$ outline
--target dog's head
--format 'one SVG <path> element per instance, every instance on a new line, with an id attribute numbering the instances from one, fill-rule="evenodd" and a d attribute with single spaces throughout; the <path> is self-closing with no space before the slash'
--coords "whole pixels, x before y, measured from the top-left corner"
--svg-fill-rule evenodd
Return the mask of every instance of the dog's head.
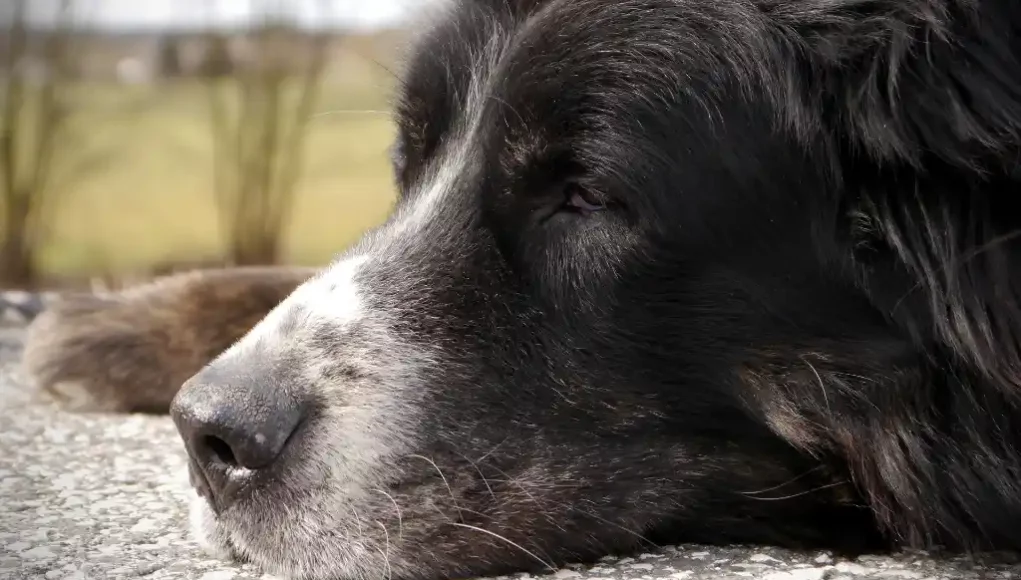
<path id="1" fill-rule="evenodd" d="M 889 390 L 923 376 L 922 347 L 938 332 L 919 315 L 891 316 L 899 298 L 910 312 L 934 307 L 916 284 L 924 273 L 903 267 L 890 240 L 905 221 L 898 187 L 864 195 L 887 178 L 915 178 L 919 158 L 934 157 L 953 177 L 997 152 L 980 119 L 957 124 L 935 97 L 904 112 L 876 79 L 897 67 L 916 67 L 915 55 L 895 43 L 942 30 L 922 13 L 855 14 L 826 3 L 695 0 L 463 0 L 423 37 L 410 61 L 396 109 L 399 136 L 394 153 L 400 196 L 392 217 L 280 305 L 253 331 L 189 382 L 174 403 L 177 420 L 231 426 L 189 442 L 207 497 L 195 501 L 196 528 L 211 544 L 277 571 L 305 578 L 393 576 L 419 578 L 537 568 L 635 546 L 648 539 L 838 544 L 873 529 L 873 513 L 859 497 L 871 481 L 853 482 L 844 468 L 872 419 L 867 396 L 845 397 L 874 383 Z M 844 431 L 827 422 L 841 414 L 855 419 Z"/>

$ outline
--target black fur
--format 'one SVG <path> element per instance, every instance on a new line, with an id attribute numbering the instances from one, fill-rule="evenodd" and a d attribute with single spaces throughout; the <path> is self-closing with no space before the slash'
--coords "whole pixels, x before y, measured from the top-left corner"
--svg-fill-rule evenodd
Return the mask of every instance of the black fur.
<path id="1" fill-rule="evenodd" d="M 394 153 L 400 196 L 392 218 L 352 247 L 342 261 L 306 284 L 184 386 L 171 407 L 210 499 L 196 503 L 200 531 L 223 550 L 301 578 L 368 577 L 381 571 L 410 580 L 500 573 L 591 558 L 652 542 L 759 542 L 854 551 L 902 546 L 974 550 L 1021 548 L 1021 310 L 1019 162 L 1021 131 L 1021 1 L 1008 0 L 460 0 L 421 40 L 410 61 L 396 108 L 399 134 Z M 294 431 L 271 450 L 264 432 L 285 424 Z M 233 447 L 273 459 L 248 466 Z"/>
<path id="2" fill-rule="evenodd" d="M 492 71 L 474 165 L 426 241 L 465 278 L 449 278 L 449 293 L 435 297 L 449 320 L 472 320 L 462 328 L 520 392 L 543 402 L 525 411 L 553 441 L 554 454 L 597 449 L 577 481 L 614 481 L 599 492 L 624 500 L 654 491 L 663 496 L 660 515 L 642 524 L 668 540 L 807 542 L 841 547 L 877 531 L 890 545 L 1021 548 L 1021 322 L 1018 226 L 1021 128 L 1021 3 L 1011 0 L 463 0 L 452 16 L 425 37 L 410 66 L 400 103 L 398 172 L 402 191 L 411 196 L 429 161 L 458 137 L 451 124 L 464 112 L 470 77 Z M 512 421 L 502 389 L 457 392 L 493 421 Z M 561 207 L 575 187 L 607 204 L 603 212 L 577 214 Z M 673 481 L 644 479 L 668 477 L 662 455 L 681 450 L 698 459 Z M 790 499 L 768 502 L 754 493 L 806 472 L 773 493 Z M 497 304 L 516 321 L 471 313 Z M 495 63 L 478 60 L 493 41 L 502 46 Z"/>

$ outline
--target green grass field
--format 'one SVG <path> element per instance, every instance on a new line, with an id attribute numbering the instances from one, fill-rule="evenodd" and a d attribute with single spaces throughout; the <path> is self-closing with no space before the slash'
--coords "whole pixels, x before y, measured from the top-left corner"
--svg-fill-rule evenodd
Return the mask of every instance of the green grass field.
<path id="1" fill-rule="evenodd" d="M 41 255 L 42 274 L 49 278 L 79 278 L 99 274 L 126 274 L 139 272 L 156 263 L 217 259 L 222 251 L 214 204 L 211 153 L 212 139 L 204 87 L 196 83 L 150 87 L 98 86 L 78 87 L 81 112 L 76 118 L 74 149 L 68 152 L 63 166 L 72 167 L 76 160 L 102 150 L 107 160 L 62 190 L 49 241 Z M 308 156 L 295 210 L 286 239 L 286 261 L 293 263 L 316 264 L 325 262 L 370 227 L 385 218 L 394 198 L 387 150 L 393 133 L 388 108 L 390 77 L 383 70 L 352 83 L 324 85 L 308 136 Z"/>

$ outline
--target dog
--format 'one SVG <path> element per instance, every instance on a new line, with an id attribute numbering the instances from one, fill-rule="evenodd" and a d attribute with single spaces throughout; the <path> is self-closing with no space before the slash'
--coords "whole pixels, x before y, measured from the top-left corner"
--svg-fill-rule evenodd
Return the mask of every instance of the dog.
<path id="1" fill-rule="evenodd" d="M 457 0 L 427 24 L 409 54 L 394 110 L 398 133 L 393 152 L 398 199 L 391 216 L 324 269 L 232 268 L 176 275 L 118 293 L 61 299 L 44 310 L 31 326 L 23 363 L 37 386 L 78 410 L 169 413 L 182 434 L 196 495 L 192 508 L 194 532 L 209 550 L 300 579 L 389 577 L 422 580 L 533 571 L 670 542 L 764 544 L 850 552 L 907 548 L 972 551 L 1021 548 L 1021 268 L 1021 171 L 1021 4 L 1013 0 Z"/>

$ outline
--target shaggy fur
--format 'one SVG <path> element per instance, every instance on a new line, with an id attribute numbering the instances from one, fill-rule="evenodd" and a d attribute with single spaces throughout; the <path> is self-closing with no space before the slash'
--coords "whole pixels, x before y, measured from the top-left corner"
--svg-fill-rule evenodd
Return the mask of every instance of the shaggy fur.
<path id="1" fill-rule="evenodd" d="M 1021 221 L 1021 4 L 1015 0 L 459 0 L 425 32 L 410 58 L 396 110 L 399 133 L 394 156 L 400 199 L 391 218 L 272 309 L 296 278 L 228 271 L 112 298 L 74 301 L 45 315 L 33 332 L 25 358 L 44 389 L 69 379 L 104 407 L 161 410 L 192 372 L 170 409 L 182 432 L 201 497 L 192 505 L 196 532 L 212 549 L 299 578 L 437 578 L 539 569 L 635 548 L 645 542 L 760 542 L 851 551 L 900 546 L 973 550 L 1021 548 L 1021 279 L 1017 233 Z"/>
<path id="2" fill-rule="evenodd" d="M 165 413 L 181 385 L 251 328 L 292 291 L 316 272 L 308 268 L 254 268 L 200 270 L 170 275 L 145 284 L 103 295 L 75 295 L 56 300 L 38 315 L 29 328 L 23 366 L 42 388 L 72 410 Z"/>

